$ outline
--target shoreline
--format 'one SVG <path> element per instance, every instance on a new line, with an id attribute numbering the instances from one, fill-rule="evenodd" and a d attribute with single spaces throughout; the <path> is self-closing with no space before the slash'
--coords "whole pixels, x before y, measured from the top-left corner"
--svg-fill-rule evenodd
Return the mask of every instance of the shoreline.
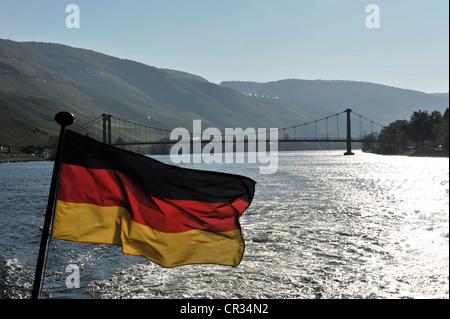
<path id="1" fill-rule="evenodd" d="M 420 151 L 410 150 L 402 152 L 397 153 L 381 152 L 378 150 L 368 149 L 370 150 L 360 150 L 364 153 L 369 153 L 378 155 L 389 156 L 399 156 L 420 157 L 424 157 L 445 158 L 449 158 L 449 153 L 443 150 L 436 151 L 432 150 L 424 150 Z M 10 156 L 12 157 L 4 156 L 6 157 L 0 156 L 0 164 L 7 163 L 34 162 L 41 161 L 52 161 L 52 159 L 27 156 L 23 156 L 17 155 L 19 156 Z"/>
<path id="2" fill-rule="evenodd" d="M 11 157 L 0 157 L 0 164 L 7 163 L 13 163 L 28 162 L 47 161 L 50 159 L 41 158 L 37 157 L 19 156 L 13 156 Z"/>
<path id="3" fill-rule="evenodd" d="M 442 150 L 423 150 L 419 151 L 413 150 L 409 150 L 401 152 L 396 153 L 384 152 L 377 150 L 369 149 L 371 150 L 363 150 L 363 152 L 368 153 L 380 155 L 393 156 L 398 156 L 419 157 L 428 157 L 443 158 L 447 158 L 450 156 L 449 155 L 448 151 Z"/>

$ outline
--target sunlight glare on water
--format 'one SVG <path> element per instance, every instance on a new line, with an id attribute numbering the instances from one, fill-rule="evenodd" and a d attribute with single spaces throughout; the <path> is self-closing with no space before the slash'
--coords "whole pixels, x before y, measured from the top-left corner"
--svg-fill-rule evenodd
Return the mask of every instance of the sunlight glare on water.
<path id="1" fill-rule="evenodd" d="M 337 298 L 449 298 L 449 170 L 447 158 L 415 158 L 366 154 L 357 151 L 355 156 L 343 156 L 341 151 L 280 152 L 278 172 L 272 175 L 259 175 L 259 164 L 184 164 L 185 167 L 214 170 L 249 176 L 257 182 L 255 197 L 251 206 L 240 219 L 246 245 L 244 257 L 240 265 L 235 268 L 212 265 L 193 265 L 165 269 L 142 258 L 122 255 L 119 247 L 52 241 L 43 294 L 45 298 Z M 16 298 L 29 297 L 46 202 L 51 165 L 18 163 L 0 166 L 4 181 L 0 195 L 4 204 L 0 211 L 2 216 L 0 277 L 2 297 Z M 80 266 L 80 289 L 67 289 L 65 269 L 70 263 Z M 170 164 L 170 158 L 162 156 L 157 158 Z M 18 214 L 23 222 L 17 224 Z"/>
<path id="2" fill-rule="evenodd" d="M 95 282 L 88 288 L 95 297 L 178 298 L 188 297 L 227 298 L 420 298 L 425 297 L 448 298 L 448 169 L 441 159 L 422 159 L 398 157 L 386 157 L 359 153 L 356 157 L 346 158 L 335 152 L 282 153 L 278 173 L 271 176 L 251 175 L 258 183 L 256 196 L 252 205 L 241 220 L 246 243 L 246 253 L 240 266 L 235 269 L 216 266 L 195 266 L 177 269 L 162 269 L 152 264 L 134 265 L 108 280 Z M 236 173 L 236 167 L 230 167 L 228 171 Z M 143 290 L 138 293 L 132 289 Z"/>

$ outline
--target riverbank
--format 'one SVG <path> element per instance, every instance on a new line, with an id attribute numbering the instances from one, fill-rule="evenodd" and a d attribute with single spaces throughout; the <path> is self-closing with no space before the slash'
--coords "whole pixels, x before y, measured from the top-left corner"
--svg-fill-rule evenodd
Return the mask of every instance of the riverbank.
<path id="1" fill-rule="evenodd" d="M 0 159 L 0 164 L 5 163 L 25 162 L 38 161 L 44 161 L 49 160 L 41 157 L 40 157 L 24 155 L 15 155 L 11 156 L 1 156 Z"/>
<path id="2" fill-rule="evenodd" d="M 444 150 L 425 150 L 423 151 L 416 151 L 413 153 L 408 156 L 427 157 L 449 157 L 449 152 Z"/>
<path id="3" fill-rule="evenodd" d="M 423 150 L 417 151 L 414 149 L 409 149 L 402 151 L 398 152 L 391 149 L 384 150 L 380 149 L 371 149 L 367 150 L 363 150 L 363 152 L 376 154 L 381 155 L 399 155 L 403 156 L 420 157 L 449 157 L 449 153 L 448 150 Z"/>

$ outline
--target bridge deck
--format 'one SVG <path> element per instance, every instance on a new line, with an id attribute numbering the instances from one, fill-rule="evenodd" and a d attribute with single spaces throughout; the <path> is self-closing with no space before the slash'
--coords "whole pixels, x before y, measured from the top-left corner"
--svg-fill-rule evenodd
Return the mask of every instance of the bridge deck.
<path id="1" fill-rule="evenodd" d="M 149 141 L 145 142 L 134 142 L 114 143 L 110 145 L 117 146 L 143 145 L 162 144 L 170 144 L 183 143 L 187 143 L 186 141 Z M 277 141 L 282 143 L 287 142 L 287 143 L 294 142 L 339 142 L 346 143 L 348 139 L 281 139 Z M 377 142 L 376 140 L 352 139 L 351 143 L 373 142 Z M 258 143 L 258 140 L 250 140 L 252 141 L 245 140 L 244 143 L 253 142 Z M 207 140 L 202 140 L 201 143 L 206 144 L 213 141 Z M 222 144 L 228 143 L 233 142 L 231 143 L 236 143 L 235 139 L 234 141 L 222 141 Z M 192 140 L 188 143 L 195 143 L 201 142 Z M 270 142 L 270 140 L 265 140 L 266 142 Z"/>

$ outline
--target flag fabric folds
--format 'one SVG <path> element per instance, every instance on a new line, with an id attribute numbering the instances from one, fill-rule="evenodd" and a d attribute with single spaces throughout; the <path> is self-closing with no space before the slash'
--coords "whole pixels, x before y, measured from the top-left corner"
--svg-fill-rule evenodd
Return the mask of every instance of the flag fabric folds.
<path id="1" fill-rule="evenodd" d="M 190 169 L 165 164 L 151 158 L 102 143 L 68 130 L 66 134 L 62 160 L 60 183 L 52 238 L 71 241 L 115 245 L 121 246 L 124 254 L 142 256 L 164 267 L 173 267 L 188 264 L 207 263 L 236 266 L 240 263 L 244 252 L 244 243 L 239 218 L 250 205 L 254 195 L 255 183 L 252 179 L 237 175 Z"/>

